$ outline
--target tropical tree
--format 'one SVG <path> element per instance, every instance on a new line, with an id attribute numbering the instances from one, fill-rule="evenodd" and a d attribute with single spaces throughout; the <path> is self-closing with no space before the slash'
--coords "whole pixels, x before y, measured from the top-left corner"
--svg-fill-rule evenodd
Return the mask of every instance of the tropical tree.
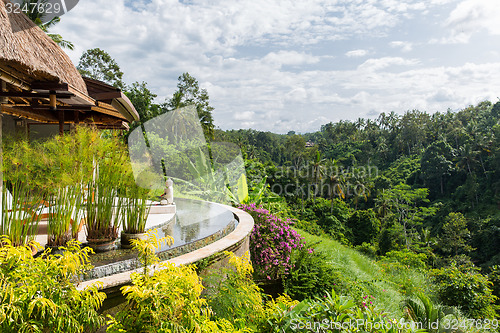
<path id="1" fill-rule="evenodd" d="M 353 245 L 360 245 L 365 242 L 370 243 L 378 236 L 380 229 L 380 220 L 377 218 L 375 213 L 371 210 L 356 210 L 349 218 L 346 223 L 346 225 L 350 230 L 350 239 Z"/>
<path id="2" fill-rule="evenodd" d="M 422 224 L 424 218 L 432 216 L 437 212 L 437 208 L 432 206 L 428 207 L 422 206 L 430 201 L 427 199 L 428 193 L 428 188 L 422 188 L 412 189 L 409 185 L 401 183 L 393 188 L 383 191 L 380 195 L 379 203 L 388 203 L 389 207 L 399 223 L 403 226 L 405 241 L 407 248 L 410 249 L 411 241 L 411 236 L 415 234 L 416 228 Z"/>
<path id="3" fill-rule="evenodd" d="M 167 111 L 173 111 L 180 108 L 191 105 L 195 105 L 197 113 L 206 137 L 210 142 L 214 135 L 214 128 L 212 112 L 214 109 L 209 103 L 209 96 L 206 89 L 200 89 L 198 81 L 187 72 L 179 76 L 177 86 L 178 90 L 174 93 L 172 98 L 166 103 L 166 107 Z"/>
<path id="4" fill-rule="evenodd" d="M 440 140 L 429 145 L 422 156 L 421 165 L 422 174 L 426 183 L 430 188 L 434 183 L 439 183 L 441 196 L 444 194 L 444 180 L 446 176 L 449 176 L 454 168 L 451 160 L 454 155 L 453 148 L 447 143 Z"/>
<path id="5" fill-rule="evenodd" d="M 333 159 L 327 161 L 326 165 L 327 171 L 328 195 L 331 202 L 331 206 L 330 213 L 333 213 L 334 198 L 337 194 L 339 197 L 339 199 L 345 199 L 345 194 L 344 190 L 345 184 L 345 178 L 343 174 L 339 172 L 339 166 L 337 161 Z"/>
<path id="6" fill-rule="evenodd" d="M 56 43 L 60 46 L 68 49 L 73 50 L 75 45 L 71 42 L 66 40 L 59 34 L 49 33 L 49 29 L 56 25 L 56 24 L 60 22 L 60 17 L 55 17 L 45 23 L 43 23 L 44 18 L 47 14 L 39 9 L 46 8 L 43 6 L 39 6 L 40 3 L 44 4 L 48 2 L 48 0 L 23 0 L 21 4 L 20 3 L 21 8 L 27 8 L 27 10 L 23 12 L 39 27 Z"/>
<path id="7" fill-rule="evenodd" d="M 324 167 L 324 163 L 327 159 L 322 158 L 321 154 L 318 150 L 316 153 L 315 159 L 314 159 L 311 164 L 312 172 L 312 176 L 316 189 L 314 197 L 319 193 L 321 195 L 320 181 L 324 175 L 325 168 Z"/>
<path id="8" fill-rule="evenodd" d="M 473 143 L 467 142 L 458 149 L 459 156 L 458 157 L 458 161 L 457 165 L 467 172 L 471 177 L 472 175 L 472 170 L 476 155 L 480 152 L 474 149 L 474 148 L 472 144 Z"/>
<path id="9" fill-rule="evenodd" d="M 137 111 L 140 117 L 139 122 L 135 122 L 131 125 L 130 130 L 131 131 L 138 126 L 143 124 L 147 121 L 161 114 L 164 110 L 160 105 L 153 103 L 153 102 L 157 95 L 150 91 L 147 86 L 147 82 L 135 82 L 131 85 L 126 87 L 125 95 L 129 98 L 132 103 Z"/>
<path id="10" fill-rule="evenodd" d="M 453 213 L 449 213 L 442 228 L 442 233 L 440 239 L 439 246 L 441 250 L 445 253 L 450 254 L 456 256 L 463 253 L 468 253 L 474 249 L 467 243 L 470 239 L 470 233 L 467 227 L 467 221 L 463 214 L 455 212 L 451 212 Z"/>
<path id="11" fill-rule="evenodd" d="M 300 170 L 304 163 L 306 155 L 305 148 L 306 141 L 304 137 L 300 135 L 292 135 L 287 137 L 285 145 L 288 156 L 288 160 L 290 160 L 296 171 Z"/>
<path id="12" fill-rule="evenodd" d="M 77 68 L 83 76 L 86 76 L 90 78 L 105 82 L 117 88 L 124 89 L 124 84 L 122 80 L 123 74 L 119 66 L 113 58 L 105 51 L 99 48 L 93 48 L 95 49 L 90 49 L 84 52 L 80 58 Z"/>
<path id="13" fill-rule="evenodd" d="M 162 112 L 160 105 L 153 103 L 153 102 L 157 95 L 150 91 L 147 86 L 147 82 L 135 82 L 131 85 L 126 87 L 125 93 L 132 103 L 139 114 L 141 121 L 144 122 L 148 120 L 153 118 Z"/>

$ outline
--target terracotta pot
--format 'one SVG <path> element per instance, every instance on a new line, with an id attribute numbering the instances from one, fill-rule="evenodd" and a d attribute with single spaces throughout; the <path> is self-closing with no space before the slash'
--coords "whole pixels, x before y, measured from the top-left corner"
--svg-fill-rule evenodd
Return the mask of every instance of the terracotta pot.
<path id="1" fill-rule="evenodd" d="M 88 246 L 92 248 L 96 253 L 101 252 L 105 252 L 116 249 L 115 243 L 116 239 L 111 240 L 109 239 L 88 239 Z"/>
<path id="2" fill-rule="evenodd" d="M 121 247 L 127 249 L 129 249 L 133 247 L 130 241 L 135 239 L 146 240 L 147 240 L 149 234 L 145 233 L 134 234 L 130 234 L 123 232 L 121 234 Z"/>
<path id="3" fill-rule="evenodd" d="M 38 253 L 38 249 L 36 245 L 32 244 L 30 244 L 31 252 L 32 252 L 32 256 L 34 256 Z"/>

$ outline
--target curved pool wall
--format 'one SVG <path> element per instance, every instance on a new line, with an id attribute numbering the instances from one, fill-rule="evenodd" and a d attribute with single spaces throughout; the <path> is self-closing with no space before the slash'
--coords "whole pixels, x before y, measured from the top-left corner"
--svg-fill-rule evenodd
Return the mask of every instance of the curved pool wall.
<path id="1" fill-rule="evenodd" d="M 254 225 L 253 218 L 247 213 L 239 209 L 221 204 L 191 200 L 176 200 L 178 220 L 168 221 L 159 227 L 163 233 L 171 233 L 180 238 L 178 242 L 192 240 L 183 244 L 179 244 L 167 249 L 161 249 L 158 255 L 163 262 L 168 262 L 177 265 L 189 265 L 205 259 L 204 267 L 221 265 L 223 251 L 230 251 L 241 257 L 249 248 L 249 237 Z M 99 281 L 99 289 L 109 294 L 106 302 L 117 303 L 112 299 L 118 295 L 118 303 L 123 302 L 119 288 L 130 283 L 130 275 L 141 270 L 138 266 L 136 256 L 133 250 L 120 250 L 111 252 L 117 252 L 118 257 L 106 259 L 111 263 L 96 267 L 97 276 L 90 274 L 87 280 L 78 284 L 77 289 L 81 290 Z M 190 204 L 194 204 L 199 208 L 209 208 L 205 212 L 200 210 L 195 212 L 189 209 Z M 193 240 L 192 233 L 199 235 L 200 239 Z M 97 272 L 107 265 L 106 272 Z M 198 215 L 198 223 L 194 222 Z M 209 221 L 213 222 L 214 226 L 210 225 Z M 110 304 L 106 305 L 103 306 L 109 308 Z"/>

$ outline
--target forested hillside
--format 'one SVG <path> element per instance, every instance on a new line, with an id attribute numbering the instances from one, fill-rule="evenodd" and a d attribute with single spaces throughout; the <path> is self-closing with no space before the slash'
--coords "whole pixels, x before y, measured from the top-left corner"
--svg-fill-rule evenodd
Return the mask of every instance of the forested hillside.
<path id="1" fill-rule="evenodd" d="M 408 111 L 403 115 L 382 113 L 376 120 L 359 119 L 355 122 L 343 121 L 323 125 L 320 131 L 301 135 L 290 132 L 286 135 L 250 130 L 215 131 L 215 141 L 227 141 L 236 143 L 241 147 L 246 158 L 248 176 L 254 185 L 266 177 L 270 190 L 285 199 L 289 208 L 288 213 L 297 218 L 300 227 L 315 233 L 324 233 L 373 255 L 383 255 L 389 251 L 407 248 L 412 251 L 424 254 L 430 267 L 439 267 L 454 263 L 469 266 L 473 264 L 484 268 L 486 274 L 492 266 L 500 264 L 500 102 L 494 103 L 486 101 L 459 111 L 430 114 L 416 110 Z"/>

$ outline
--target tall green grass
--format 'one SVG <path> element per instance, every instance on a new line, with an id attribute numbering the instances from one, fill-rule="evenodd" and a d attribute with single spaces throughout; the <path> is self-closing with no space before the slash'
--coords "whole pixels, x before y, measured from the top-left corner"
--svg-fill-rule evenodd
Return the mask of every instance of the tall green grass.
<path id="1" fill-rule="evenodd" d="M 321 242 L 315 246 L 315 250 L 323 252 L 326 256 L 329 263 L 340 273 L 339 275 L 343 282 L 348 285 L 347 293 L 355 299 L 363 301 L 372 301 L 374 305 L 396 316 L 402 316 L 402 304 L 404 299 L 409 296 L 414 295 L 420 292 L 429 295 L 434 295 L 430 281 L 425 271 L 420 271 L 400 265 L 392 265 L 385 262 L 377 262 L 355 250 L 347 247 L 334 240 L 323 237 L 311 235 L 303 231 L 297 230 L 305 239 L 308 244 Z"/>

